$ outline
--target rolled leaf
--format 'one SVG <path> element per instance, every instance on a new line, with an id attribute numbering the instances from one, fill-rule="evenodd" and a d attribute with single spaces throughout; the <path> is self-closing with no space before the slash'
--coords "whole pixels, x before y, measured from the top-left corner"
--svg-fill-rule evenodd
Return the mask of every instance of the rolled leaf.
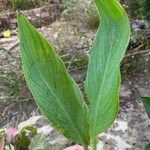
<path id="1" fill-rule="evenodd" d="M 98 30 L 97 35 L 90 52 L 89 64 L 88 69 L 87 76 L 85 84 L 85 88 L 89 102 L 89 112 L 88 116 L 89 122 L 90 135 L 93 141 L 94 145 L 96 145 L 96 141 L 95 137 L 109 127 L 113 122 L 116 117 L 118 111 L 119 95 L 120 77 L 120 73 L 119 69 L 120 63 L 123 57 L 129 41 L 130 36 L 130 32 L 129 21 L 127 16 L 124 10 L 116 0 L 95 0 L 96 5 L 99 13 L 101 21 L 100 22 L 100 26 Z"/>
<path id="2" fill-rule="evenodd" d="M 18 14 L 18 22 L 20 37 L 20 45 L 21 49 L 20 51 L 23 69 L 26 81 L 34 97 L 36 102 L 40 109 L 43 113 L 53 125 L 55 127 L 68 138 L 73 141 L 81 143 L 84 145 L 88 145 L 89 141 L 89 135 L 87 121 L 87 117 L 86 108 L 84 103 L 82 94 L 78 86 L 68 73 L 65 68 L 64 64 L 52 47 L 41 35 L 29 22 L 22 14 Z"/>

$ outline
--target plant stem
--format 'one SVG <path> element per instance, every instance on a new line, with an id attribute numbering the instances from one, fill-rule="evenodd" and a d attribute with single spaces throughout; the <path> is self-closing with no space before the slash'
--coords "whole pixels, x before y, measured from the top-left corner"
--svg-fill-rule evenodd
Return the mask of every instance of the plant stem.
<path id="1" fill-rule="evenodd" d="M 88 150 L 88 145 L 84 145 L 83 148 L 84 146 L 84 150 Z"/>
<path id="2" fill-rule="evenodd" d="M 93 146 L 93 150 L 97 150 L 97 138 L 93 138 L 92 141 Z"/>
<path id="3" fill-rule="evenodd" d="M 97 150 L 97 148 L 96 144 L 93 144 L 93 150 Z"/>

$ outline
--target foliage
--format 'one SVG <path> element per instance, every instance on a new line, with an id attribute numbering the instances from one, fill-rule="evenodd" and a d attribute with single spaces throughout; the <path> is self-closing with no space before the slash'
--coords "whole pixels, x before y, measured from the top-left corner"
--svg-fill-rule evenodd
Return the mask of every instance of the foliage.
<path id="1" fill-rule="evenodd" d="M 142 17 L 143 3 L 144 0 L 123 0 L 126 2 L 124 2 L 128 7 L 128 11 L 130 15 L 131 18 L 136 18 L 140 17 L 141 18 Z"/>
<path id="2" fill-rule="evenodd" d="M 37 7 L 41 6 L 45 4 L 47 4 L 51 2 L 51 0 L 37 0 L 39 1 L 35 0 L 8 0 L 8 1 L 12 6 L 14 10 L 20 9 L 24 10 Z"/>
<path id="3" fill-rule="evenodd" d="M 35 136 L 37 135 L 37 129 L 31 126 L 27 126 L 23 128 L 22 128 L 18 134 L 17 137 L 16 141 L 11 144 L 14 146 L 15 150 L 22 150 L 20 149 L 25 150 L 28 146 L 29 148 L 30 142 L 31 144 L 31 139 Z"/>
<path id="4" fill-rule="evenodd" d="M 86 105 L 84 101 L 83 96 L 79 87 L 66 70 L 64 64 L 51 45 L 42 36 L 29 22 L 20 12 L 18 15 L 18 22 L 20 37 L 21 57 L 24 74 L 28 85 L 34 97 L 37 104 L 43 113 L 56 128 L 68 138 L 75 142 L 83 144 L 85 150 L 87 150 L 90 141 L 92 141 L 94 150 L 96 150 L 96 145 L 97 143 L 96 136 L 108 128 L 112 124 L 116 117 L 118 110 L 120 79 L 120 71 L 119 67 L 129 41 L 130 31 L 128 18 L 125 12 L 118 2 L 113 0 L 106 1 L 100 0 L 95 0 L 98 11 L 101 16 L 101 24 L 91 50 L 88 69 L 85 84 L 85 89 L 89 102 L 89 106 Z"/>
<path id="5" fill-rule="evenodd" d="M 94 4 L 93 0 L 75 0 L 77 1 L 71 0 L 63 0 L 63 5 L 65 10 L 64 13 L 65 18 L 70 20 L 71 19 L 75 20 L 77 22 L 82 22 L 82 24 L 89 28 L 97 28 L 99 24 L 99 18 L 98 14 L 96 10 L 95 4 Z"/>
<path id="6" fill-rule="evenodd" d="M 41 110 L 53 124 L 57 128 L 67 137 L 74 141 L 88 145 L 89 142 L 88 129 L 86 117 L 86 109 L 83 102 L 83 97 L 81 92 L 78 86 L 70 76 L 66 70 L 63 63 L 60 59 L 55 52 L 52 47 L 37 31 L 27 20 L 24 16 L 20 15 L 19 14 L 18 18 L 20 34 L 21 50 L 21 55 L 23 67 L 24 72 L 27 83 L 37 103 Z M 26 52 L 27 49 L 30 49 L 31 51 Z M 46 69 L 50 67 L 52 69 Z"/>
<path id="7" fill-rule="evenodd" d="M 95 136 L 107 129 L 112 123 L 116 117 L 118 110 L 118 104 L 119 94 L 118 94 L 120 83 L 120 71 L 119 66 L 129 41 L 129 23 L 128 19 L 123 10 L 118 3 L 113 0 L 109 2 L 109 6 L 107 1 L 103 1 L 97 0 L 96 3 L 99 13 L 101 16 L 101 24 L 96 37 L 95 41 L 91 50 L 91 52 L 86 81 L 85 88 L 89 101 L 89 112 L 88 117 L 89 121 L 90 135 L 94 145 L 96 145 L 96 141 Z"/>
<path id="8" fill-rule="evenodd" d="M 99 24 L 99 18 L 98 14 L 96 10 L 96 8 L 94 4 L 94 1 L 92 1 L 87 4 L 89 5 L 87 5 L 85 10 L 84 11 L 83 19 L 81 19 L 86 21 L 86 25 L 90 28 L 98 28 Z"/>
<path id="9" fill-rule="evenodd" d="M 150 150 L 150 144 L 148 144 L 147 146 L 146 144 L 145 150 Z"/>
<path id="10" fill-rule="evenodd" d="M 145 0 L 144 3 L 143 9 L 143 13 L 145 18 L 146 19 L 150 21 L 150 1 L 149 0 Z"/>

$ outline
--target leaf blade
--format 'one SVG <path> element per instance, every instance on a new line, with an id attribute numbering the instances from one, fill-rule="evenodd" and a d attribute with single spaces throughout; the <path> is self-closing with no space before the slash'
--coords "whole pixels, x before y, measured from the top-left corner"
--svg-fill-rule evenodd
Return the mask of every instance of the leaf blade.
<path id="1" fill-rule="evenodd" d="M 128 17 L 123 9 L 118 3 L 117 1 L 113 0 L 95 0 L 95 2 L 101 18 L 101 22 L 93 46 L 91 50 L 87 75 L 85 83 L 85 89 L 89 102 L 89 116 L 88 116 L 90 127 L 90 135 L 93 140 L 94 144 L 96 143 L 95 139 L 94 139 L 96 135 L 102 132 L 109 126 L 110 126 L 116 117 L 118 110 L 119 95 L 120 77 L 119 72 L 120 74 L 119 68 L 120 62 L 122 59 L 128 44 L 130 35 L 130 30 Z"/>
<path id="2" fill-rule="evenodd" d="M 78 86 L 75 82 L 70 76 L 66 70 L 64 65 L 62 61 L 58 56 L 52 47 L 38 32 L 28 21 L 23 15 L 19 14 L 18 17 L 18 21 L 20 36 L 20 43 L 21 51 L 20 51 L 23 69 L 27 83 L 35 99 L 37 104 L 41 110 L 51 123 L 58 129 L 67 137 L 76 142 L 83 143 L 81 144 L 87 145 L 89 141 L 87 120 L 86 119 L 86 110 L 82 94 Z"/>

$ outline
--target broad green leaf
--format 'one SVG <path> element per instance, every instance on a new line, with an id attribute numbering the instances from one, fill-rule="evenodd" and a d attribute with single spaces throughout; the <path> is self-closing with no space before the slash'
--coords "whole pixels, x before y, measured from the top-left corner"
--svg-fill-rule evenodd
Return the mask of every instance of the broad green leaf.
<path id="1" fill-rule="evenodd" d="M 150 119 L 150 97 L 142 97 L 142 100 L 144 104 L 145 109 Z"/>
<path id="2" fill-rule="evenodd" d="M 122 59 L 128 44 L 130 36 L 130 32 L 129 21 L 127 16 L 124 10 L 116 0 L 95 0 L 96 5 L 101 19 L 100 26 L 98 30 L 97 35 L 91 50 L 88 69 L 87 76 L 85 84 L 85 89 L 88 97 L 89 103 L 89 112 L 88 116 L 89 122 L 90 135 L 93 141 L 94 145 L 96 144 L 96 139 L 94 139 L 98 134 L 102 132 L 110 126 L 116 117 L 118 110 L 120 77 L 119 73 L 119 69 L 120 63 Z"/>
<path id="3" fill-rule="evenodd" d="M 68 138 L 73 141 L 81 143 L 84 145 L 88 145 L 89 141 L 89 135 L 87 121 L 87 117 L 86 108 L 84 103 L 82 94 L 78 86 L 68 73 L 65 68 L 64 64 L 52 47 L 39 33 L 29 22 L 23 15 L 19 14 L 18 17 L 18 23 L 20 36 L 21 58 L 25 77 L 28 85 L 35 99 L 37 104 L 42 112 L 55 127 Z"/>

